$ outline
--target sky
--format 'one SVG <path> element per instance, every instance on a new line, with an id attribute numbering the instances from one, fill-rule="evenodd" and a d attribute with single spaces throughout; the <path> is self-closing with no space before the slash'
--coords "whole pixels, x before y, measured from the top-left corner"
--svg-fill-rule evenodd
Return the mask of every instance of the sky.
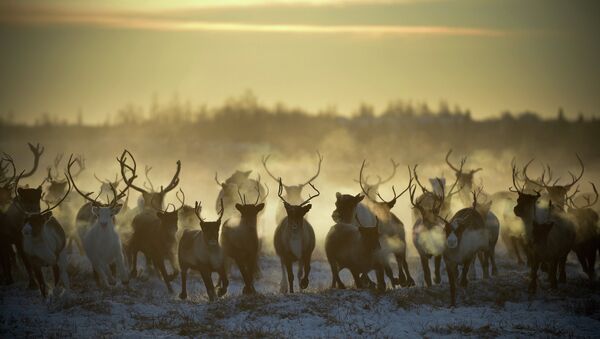
<path id="1" fill-rule="evenodd" d="M 175 95 L 194 104 L 217 105 L 250 89 L 265 104 L 283 103 L 313 111 L 335 106 L 341 114 L 350 114 L 364 101 L 382 110 L 390 101 L 399 99 L 416 103 L 426 102 L 435 107 L 441 100 L 469 108 L 476 119 L 494 116 L 506 110 L 516 112 L 531 110 L 553 117 L 561 106 L 568 115 L 600 115 L 600 3 L 595 1 L 525 0 L 296 0 L 220 0 L 80 1 L 0 0 L 0 114 L 14 113 L 21 120 L 33 119 L 44 112 L 71 119 L 80 111 L 88 122 L 99 122 L 129 103 L 148 106 L 153 95 L 166 102 Z"/>

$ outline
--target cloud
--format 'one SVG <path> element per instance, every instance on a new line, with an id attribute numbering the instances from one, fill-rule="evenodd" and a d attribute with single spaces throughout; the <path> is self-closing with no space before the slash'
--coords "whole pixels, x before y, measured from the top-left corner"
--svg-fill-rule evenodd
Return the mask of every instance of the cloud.
<path id="1" fill-rule="evenodd" d="M 160 11 L 146 12 L 116 11 L 77 11 L 54 8 L 14 8 L 2 11 L 0 15 L 0 23 L 15 25 L 35 25 L 44 26 L 65 25 L 157 31 L 188 32 L 230 32 L 253 33 L 306 34 L 342 34 L 380 36 L 476 36 L 499 37 L 507 35 L 506 31 L 482 28 L 424 25 L 367 25 L 339 24 L 335 25 L 313 24 L 289 24 L 206 21 L 191 19 L 173 18 Z"/>

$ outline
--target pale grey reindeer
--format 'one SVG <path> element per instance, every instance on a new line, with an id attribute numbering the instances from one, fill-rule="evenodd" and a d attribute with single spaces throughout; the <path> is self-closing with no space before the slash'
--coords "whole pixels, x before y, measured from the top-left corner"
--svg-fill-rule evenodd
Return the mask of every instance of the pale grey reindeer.
<path id="1" fill-rule="evenodd" d="M 227 293 L 229 282 L 227 275 L 225 263 L 225 254 L 219 243 L 219 232 L 224 210 L 223 205 L 219 212 L 219 218 L 215 221 L 205 221 L 201 216 L 201 203 L 195 202 L 194 212 L 199 221 L 200 229 L 185 229 L 179 243 L 178 252 L 178 258 L 181 271 L 181 284 L 182 290 L 179 296 L 182 300 L 187 298 L 187 273 L 190 268 L 199 271 L 201 275 L 210 301 L 214 301 L 217 297 L 221 297 Z M 219 275 L 219 284 L 216 294 L 211 274 L 216 271 Z"/>
<path id="2" fill-rule="evenodd" d="M 283 196 L 283 191 L 285 186 L 280 177 L 279 182 L 278 196 L 282 201 L 287 215 L 279 224 L 276 229 L 274 235 L 274 244 L 275 250 L 280 259 L 281 264 L 282 276 L 280 286 L 280 293 L 287 293 L 289 288 L 290 293 L 294 293 L 294 286 L 293 263 L 298 261 L 298 277 L 300 289 L 307 289 L 309 282 L 309 275 L 311 268 L 311 257 L 315 247 L 315 234 L 312 225 L 306 220 L 305 216 L 312 206 L 309 202 L 320 195 L 319 191 L 312 183 L 308 183 L 313 190 L 316 191 L 316 195 L 310 195 L 308 199 L 296 204 L 289 203 Z"/>
<path id="3" fill-rule="evenodd" d="M 129 275 L 125 268 L 121 237 L 116 229 L 116 216 L 120 211 L 123 206 L 119 201 L 124 198 L 131 184 L 136 177 L 131 177 L 124 188 L 117 193 L 114 183 L 109 183 L 109 188 L 113 197 L 107 203 L 103 203 L 98 200 L 103 193 L 102 189 L 94 199 L 90 198 L 95 192 L 84 193 L 76 186 L 75 179 L 71 173 L 71 168 L 74 163 L 74 159 L 69 159 L 67 170 L 68 178 L 76 192 L 87 202 L 85 206 L 89 206 L 91 216 L 88 220 L 88 224 L 81 224 L 79 230 L 79 235 L 82 241 L 85 254 L 88 258 L 91 264 L 96 282 L 99 287 L 106 287 L 108 284 L 115 285 L 115 280 L 113 276 L 112 267 L 114 267 L 116 273 L 124 285 L 128 284 L 129 280 Z"/>
<path id="4" fill-rule="evenodd" d="M 55 286 L 61 281 L 65 289 L 69 289 L 69 281 L 67 271 L 67 259 L 65 250 L 66 242 L 66 235 L 61 225 L 52 215 L 52 210 L 59 206 L 66 198 L 71 190 L 71 186 L 69 181 L 66 193 L 52 206 L 48 205 L 46 209 L 30 213 L 30 209 L 17 202 L 16 206 L 22 210 L 24 214 L 24 225 L 21 231 L 22 235 L 22 247 L 24 253 L 32 267 L 34 273 L 41 293 L 44 298 L 47 296 L 47 289 L 42 271 L 42 267 L 52 267 L 54 275 Z"/>
<path id="5" fill-rule="evenodd" d="M 227 256 L 234 260 L 244 280 L 243 294 L 250 294 L 256 293 L 254 286 L 254 281 L 258 266 L 258 256 L 260 247 L 257 230 L 257 214 L 264 209 L 264 201 L 268 194 L 268 190 L 261 200 L 261 188 L 260 181 L 256 181 L 256 191 L 257 197 L 254 203 L 247 203 L 245 195 L 238 191 L 239 198 L 242 203 L 235 204 L 235 208 L 240 212 L 240 217 L 231 217 L 225 221 L 220 237 L 222 246 Z"/>
<path id="6" fill-rule="evenodd" d="M 294 185 L 285 185 L 283 186 L 285 193 L 284 197 L 289 204 L 299 204 L 304 201 L 302 194 L 304 188 L 318 178 L 320 174 L 323 157 L 317 150 L 318 163 L 316 173 L 302 184 Z M 263 166 L 268 175 L 279 184 L 279 178 L 274 175 L 267 167 L 267 163 L 271 155 L 266 155 L 268 156 L 263 156 L 262 160 Z M 278 205 L 276 212 L 276 223 L 279 224 L 285 217 L 287 215 L 284 206 Z"/>

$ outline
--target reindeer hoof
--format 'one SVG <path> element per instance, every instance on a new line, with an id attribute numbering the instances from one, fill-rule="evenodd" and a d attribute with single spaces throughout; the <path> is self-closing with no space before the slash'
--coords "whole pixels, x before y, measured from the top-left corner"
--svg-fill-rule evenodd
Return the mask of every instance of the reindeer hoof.
<path id="1" fill-rule="evenodd" d="M 244 295 L 250 295 L 255 293 L 255 292 L 254 288 L 246 286 L 244 286 L 243 291 L 242 291 Z"/>
<path id="2" fill-rule="evenodd" d="M 303 290 L 307 288 L 309 284 L 309 280 L 306 278 L 307 279 L 302 279 L 300 282 L 300 288 Z"/>
<path id="3" fill-rule="evenodd" d="M 182 292 L 179 294 L 179 298 L 183 300 L 185 300 L 187 297 L 187 293 Z"/>
<path id="4" fill-rule="evenodd" d="M 434 277 L 434 283 L 436 284 L 440 284 L 441 282 L 441 278 L 439 277 Z"/>
<path id="5" fill-rule="evenodd" d="M 406 283 L 406 287 L 410 287 L 415 286 L 415 282 L 412 278 L 408 278 L 410 279 L 407 279 Z"/>

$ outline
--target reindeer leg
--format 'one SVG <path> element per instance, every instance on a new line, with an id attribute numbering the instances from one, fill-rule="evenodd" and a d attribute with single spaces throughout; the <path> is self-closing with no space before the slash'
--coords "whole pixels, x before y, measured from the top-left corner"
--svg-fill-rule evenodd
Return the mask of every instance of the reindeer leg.
<path id="1" fill-rule="evenodd" d="M 593 281 L 595 277 L 595 272 L 596 252 L 596 248 L 592 247 L 588 249 L 588 253 L 585 254 L 588 258 L 588 277 Z"/>
<path id="2" fill-rule="evenodd" d="M 164 263 L 164 259 L 162 258 L 153 258 L 152 261 L 154 263 L 155 269 L 156 267 L 159 271 L 167 287 L 169 293 L 173 293 L 173 290 L 170 283 L 166 270 Z"/>
<path id="3" fill-rule="evenodd" d="M 490 252 L 489 258 L 490 258 L 492 269 L 492 275 L 495 276 L 498 274 L 497 268 L 495 260 L 495 249 L 491 249 Z"/>
<path id="4" fill-rule="evenodd" d="M 566 273 L 565 269 L 567 257 L 567 255 L 566 254 L 563 258 L 559 259 L 558 265 L 559 271 L 559 275 L 558 282 L 563 283 L 567 282 L 566 281 Z"/>
<path id="5" fill-rule="evenodd" d="M 57 264 L 56 264 L 52 266 L 54 282 L 56 288 L 59 284 L 59 268 Z"/>
<path id="6" fill-rule="evenodd" d="M 420 258 L 422 266 L 425 283 L 427 287 L 431 287 L 432 283 L 431 282 L 431 274 L 429 266 L 429 259 L 424 256 L 421 256 Z"/>
<path id="7" fill-rule="evenodd" d="M 286 266 L 283 259 L 281 258 L 280 257 L 281 268 L 281 272 L 280 291 L 282 293 L 287 293 L 288 291 L 288 284 L 287 275 Z"/>
<path id="8" fill-rule="evenodd" d="M 309 274 L 311 270 L 311 259 L 309 255 L 308 257 L 304 258 L 300 263 L 299 261 L 299 266 L 303 265 L 304 269 L 303 276 L 301 280 L 299 285 L 302 290 L 306 289 L 308 287 L 309 283 Z"/>
<path id="9" fill-rule="evenodd" d="M 211 275 L 211 273 L 207 268 L 206 270 L 205 268 L 200 270 L 201 275 L 208 295 L 209 301 L 213 302 L 216 298 L 215 290 L 214 287 Z"/>
<path id="10" fill-rule="evenodd" d="M 400 286 L 404 287 L 408 286 L 407 277 L 404 272 L 403 269 L 404 256 L 401 254 L 397 254 L 396 252 L 395 257 L 398 269 L 398 281 L 397 281 Z"/>
<path id="11" fill-rule="evenodd" d="M 403 268 L 406 275 L 407 283 L 407 287 L 414 286 L 415 286 L 415 282 L 410 273 L 407 261 L 406 262 L 406 257 L 404 257 L 402 263 Z"/>
<path id="12" fill-rule="evenodd" d="M 130 274 L 130 279 L 132 279 L 136 278 L 138 274 L 137 269 L 137 257 L 138 253 L 137 249 L 131 249 L 130 248 L 129 253 L 131 269 Z"/>
<path id="13" fill-rule="evenodd" d="M 452 264 L 448 262 L 446 262 L 446 269 L 450 286 L 451 302 L 450 306 L 455 308 L 456 304 L 456 274 L 457 268 L 455 264 Z"/>
<path id="14" fill-rule="evenodd" d="M 478 253 L 478 257 L 482 268 L 483 274 L 483 279 L 488 279 L 489 277 L 489 263 L 488 258 L 489 260 L 489 255 L 487 251 L 482 251 Z M 475 260 L 472 261 L 475 262 Z"/>
<path id="15" fill-rule="evenodd" d="M 218 271 L 219 275 L 219 287 L 217 290 L 217 295 L 220 297 L 224 296 L 227 293 L 229 282 L 227 275 L 226 269 L 224 264 Z"/>
<path id="16" fill-rule="evenodd" d="M 294 278 L 292 262 L 291 260 L 286 260 L 285 264 L 287 275 L 288 282 L 289 286 L 289 291 L 290 293 L 294 293 Z"/>
<path id="17" fill-rule="evenodd" d="M 556 275 L 557 271 L 558 261 L 554 260 L 552 260 L 549 265 L 548 275 L 551 288 L 556 289 L 557 287 L 557 279 Z"/>
<path id="18" fill-rule="evenodd" d="M 511 241 L 513 248 L 514 251 L 517 258 L 517 261 L 518 265 L 523 265 L 524 263 L 521 257 L 519 249 L 520 245 L 519 247 L 518 239 L 515 237 L 511 237 Z"/>
<path id="19" fill-rule="evenodd" d="M 40 291 L 44 299 L 45 298 L 47 297 L 47 288 L 45 283 L 43 274 L 41 268 L 41 267 L 36 265 L 33 269 L 39 288 Z"/>
<path id="20" fill-rule="evenodd" d="M 441 278 L 440 269 L 442 257 L 441 255 L 436 257 L 435 257 L 434 261 L 435 267 L 435 274 L 434 281 L 436 284 L 440 284 L 441 282 Z"/>
<path id="21" fill-rule="evenodd" d="M 462 264 L 463 267 L 462 270 L 460 283 L 461 287 L 466 288 L 468 284 L 468 280 L 467 278 L 470 266 L 475 260 L 475 258 L 470 258 L 465 260 Z"/>
<path id="22" fill-rule="evenodd" d="M 129 277 L 126 272 L 123 255 L 121 251 L 118 251 L 117 256 L 115 261 L 117 274 L 119 278 L 120 278 L 123 285 L 127 285 L 129 282 Z"/>
<path id="23" fill-rule="evenodd" d="M 4 283 L 7 285 L 11 285 L 13 282 L 12 274 L 11 269 L 11 258 L 14 253 L 11 244 L 2 244 L 2 252 L 1 257 L 2 269 L 4 273 L 5 277 L 5 279 Z"/>
<path id="24" fill-rule="evenodd" d="M 351 270 L 351 273 L 355 282 L 356 289 L 357 288 L 361 289 L 367 287 L 368 287 L 368 285 L 366 286 L 363 285 L 363 280 L 362 280 L 360 272 L 359 272 L 355 270 Z M 363 275 L 366 273 L 362 273 Z"/>
<path id="25" fill-rule="evenodd" d="M 183 300 L 187 298 L 187 275 L 188 267 L 184 265 L 180 265 L 181 271 L 181 293 L 179 294 L 179 298 Z"/>
<path id="26" fill-rule="evenodd" d="M 384 269 L 383 269 L 380 267 L 376 268 L 377 287 L 377 291 L 380 292 L 385 292 L 386 288 L 386 286 L 384 276 Z"/>
<path id="27" fill-rule="evenodd" d="M 529 294 L 533 294 L 536 292 L 537 286 L 537 272 L 539 268 L 540 264 L 540 262 L 533 258 L 532 258 L 531 262 L 530 277 L 530 281 L 528 289 Z"/>
<path id="28" fill-rule="evenodd" d="M 36 286 L 36 282 L 34 279 L 34 271 L 29 261 L 29 260 L 24 252 L 21 239 L 15 243 L 15 244 L 17 251 L 17 252 L 23 263 L 26 269 L 28 276 L 29 280 L 28 289 L 34 289 L 38 286 Z"/>
<path id="29" fill-rule="evenodd" d="M 386 262 L 383 269 L 385 273 L 385 277 L 386 275 L 390 280 L 393 288 L 395 288 L 395 286 L 400 284 L 399 279 L 395 277 L 394 278 L 393 272 L 390 266 Z"/>
<path id="30" fill-rule="evenodd" d="M 337 264 L 337 263 L 330 261 L 330 266 L 332 274 L 332 283 L 331 288 L 334 288 L 345 289 L 346 287 L 341 280 L 339 276 L 339 268 Z"/>

